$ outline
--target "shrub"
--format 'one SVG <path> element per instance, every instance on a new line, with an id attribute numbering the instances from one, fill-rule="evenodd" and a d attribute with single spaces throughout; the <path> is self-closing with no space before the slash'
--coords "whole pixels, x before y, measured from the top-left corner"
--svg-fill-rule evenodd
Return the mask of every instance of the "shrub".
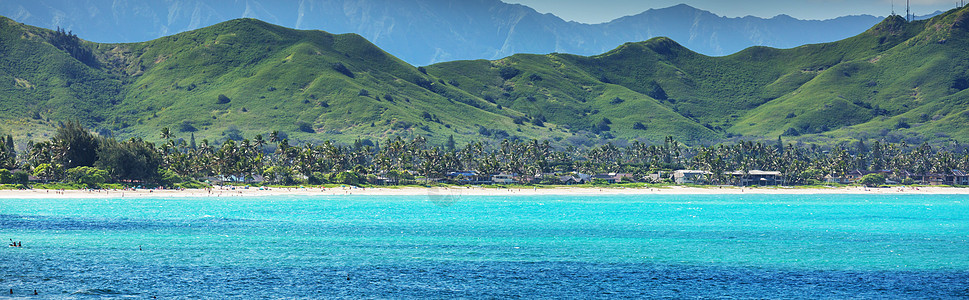
<path id="1" fill-rule="evenodd" d="M 107 171 L 91 167 L 82 166 L 73 168 L 67 170 L 67 179 L 71 182 L 85 185 L 92 188 L 97 187 L 107 181 L 109 174 Z"/>
<path id="2" fill-rule="evenodd" d="M 194 132 L 198 130 L 193 126 L 191 122 L 187 120 L 183 120 L 179 125 L 178 130 L 181 132 Z"/>
<path id="3" fill-rule="evenodd" d="M 231 99 L 226 96 L 227 95 L 221 94 L 217 96 L 219 97 L 218 98 L 216 104 L 226 104 L 231 102 Z"/>
<path id="4" fill-rule="evenodd" d="M 643 123 L 639 122 L 635 122 L 633 126 L 633 129 L 638 130 L 647 130 L 647 128 Z"/>
<path id="5" fill-rule="evenodd" d="M 9 170 L 5 169 L 0 169 L 0 184 L 8 184 L 13 183 L 13 175 Z"/>
<path id="6" fill-rule="evenodd" d="M 326 183 L 326 175 L 320 172 L 312 172 L 312 173 L 307 179 L 307 183 L 313 185 L 320 185 Z"/>
<path id="7" fill-rule="evenodd" d="M 176 174 L 176 173 L 169 169 L 162 169 L 158 171 L 160 179 L 159 183 L 163 186 L 170 187 L 175 187 L 181 183 L 185 180 Z"/>
<path id="8" fill-rule="evenodd" d="M 23 171 L 19 171 L 12 173 L 13 181 L 13 183 L 22 184 L 28 184 L 29 182 L 29 175 L 27 172 Z"/>
<path id="9" fill-rule="evenodd" d="M 414 83 L 419 86 L 425 89 L 431 90 L 433 88 L 432 83 L 431 81 L 424 78 L 417 78 Z"/>
<path id="10" fill-rule="evenodd" d="M 616 97 L 610 101 L 610 105 L 611 104 L 615 105 L 620 104 L 624 102 L 624 100 L 618 97 Z"/>
<path id="11" fill-rule="evenodd" d="M 793 128 L 789 128 L 783 133 L 781 134 L 784 136 L 798 136 L 802 134 L 797 130 L 798 129 Z"/>
<path id="12" fill-rule="evenodd" d="M 359 185 L 363 179 L 358 173 L 354 172 L 345 171 L 345 172 L 336 173 L 331 175 L 329 181 L 333 183 L 345 184 L 350 185 Z"/>
<path id="13" fill-rule="evenodd" d="M 544 117 L 544 116 L 539 115 L 541 116 L 534 117 L 531 122 L 532 122 L 533 125 L 540 127 L 544 127 L 544 123 L 546 120 Z"/>
<path id="14" fill-rule="evenodd" d="M 243 140 L 243 136 L 241 130 L 237 127 L 233 125 L 230 125 L 228 129 L 227 129 L 221 134 L 224 136 L 228 139 L 230 140 L 239 141 Z"/>
<path id="15" fill-rule="evenodd" d="M 886 183 L 886 177 L 882 174 L 875 173 L 869 174 L 863 176 L 859 181 L 859 183 L 868 186 L 879 186 Z"/>
<path id="16" fill-rule="evenodd" d="M 336 62 L 338 63 L 334 63 L 331 65 L 332 69 L 346 76 L 351 78 L 355 78 L 355 74 L 350 70 L 343 64 L 340 62 Z"/>
<path id="17" fill-rule="evenodd" d="M 603 120 L 596 124 L 593 129 L 593 132 L 597 133 L 606 132 L 611 130 L 611 126 L 610 128 L 609 123 L 607 120 Z"/>
<path id="18" fill-rule="evenodd" d="M 513 78 L 519 75 L 521 72 L 520 70 L 512 67 L 502 67 L 499 71 L 499 76 L 505 80 L 508 80 Z"/>
<path id="19" fill-rule="evenodd" d="M 963 78 L 958 78 L 954 80 L 951 87 L 959 91 L 969 89 L 969 78 L 965 77 L 961 77 Z"/>
<path id="20" fill-rule="evenodd" d="M 315 130 L 314 130 L 312 125 L 306 122 L 300 121 L 296 123 L 297 127 L 297 130 L 301 132 L 310 133 L 315 133 Z"/>
<path id="21" fill-rule="evenodd" d="M 655 81 L 652 81 L 647 84 L 647 95 L 657 100 L 667 100 L 668 96 L 663 88 Z"/>

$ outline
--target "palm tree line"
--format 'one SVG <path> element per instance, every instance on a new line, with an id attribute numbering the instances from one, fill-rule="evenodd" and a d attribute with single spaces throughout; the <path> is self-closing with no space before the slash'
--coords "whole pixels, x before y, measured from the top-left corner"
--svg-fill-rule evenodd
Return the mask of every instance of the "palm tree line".
<path id="1" fill-rule="evenodd" d="M 631 174 L 631 178 L 640 182 L 648 174 L 683 169 L 703 170 L 710 173 L 709 184 L 729 184 L 728 172 L 760 170 L 778 171 L 785 175 L 785 185 L 818 183 L 828 177 L 843 176 L 853 171 L 886 171 L 903 178 L 909 174 L 946 173 L 954 169 L 969 170 L 969 154 L 965 150 L 955 153 L 924 144 L 912 147 L 904 143 L 856 142 L 826 147 L 807 145 L 745 141 L 734 144 L 688 147 L 668 136 L 662 144 L 649 144 L 637 141 L 620 147 L 611 143 L 583 149 L 570 146 L 553 146 L 550 141 L 505 140 L 493 143 L 472 142 L 458 148 L 451 138 L 445 145 L 430 145 L 424 137 L 409 139 L 394 137 L 379 143 L 358 141 L 348 146 L 326 141 L 320 144 L 292 145 L 277 132 L 238 141 L 229 139 L 219 144 L 201 141 L 178 139 L 166 128 L 161 131 L 162 142 L 157 144 L 137 138 L 121 141 L 95 135 L 72 121 L 59 128 L 54 137 L 47 141 L 32 143 L 21 153 L 12 150 L 10 138 L 0 140 L 0 169 L 19 169 L 43 181 L 63 181 L 104 173 L 103 181 L 173 186 L 183 182 L 213 178 L 250 182 L 261 179 L 270 184 L 316 184 L 419 183 L 455 180 L 449 173 L 457 171 L 472 171 L 485 176 L 502 173 L 515 174 L 528 183 L 558 184 L 558 177 L 550 175 L 617 173 Z"/>

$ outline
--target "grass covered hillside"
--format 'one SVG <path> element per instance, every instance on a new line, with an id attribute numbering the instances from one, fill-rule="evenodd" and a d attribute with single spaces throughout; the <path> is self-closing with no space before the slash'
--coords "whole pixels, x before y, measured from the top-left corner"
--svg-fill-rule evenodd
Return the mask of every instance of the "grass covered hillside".
<path id="1" fill-rule="evenodd" d="M 607 141 L 647 140 L 661 142 L 666 135 L 695 145 L 729 139 L 777 139 L 829 142 L 850 138 L 871 138 L 913 142 L 955 140 L 969 143 L 969 53 L 969 9 L 963 7 L 924 21 L 908 22 L 894 15 L 864 33 L 842 41 L 783 49 L 754 47 L 726 57 L 702 56 L 665 37 L 627 44 L 597 56 L 581 56 L 555 53 L 546 55 L 516 55 L 499 60 L 455 61 L 418 68 L 411 66 L 356 35 L 287 29 L 252 19 L 240 19 L 147 42 L 127 44 L 100 44 L 85 42 L 72 33 L 35 28 L 0 18 L 0 132 L 24 139 L 48 133 L 60 122 L 75 119 L 105 135 L 158 139 L 162 128 L 169 127 L 177 138 L 217 141 L 282 131 L 294 142 L 381 140 L 394 136 L 425 136 L 432 144 L 441 144 L 453 136 L 458 142 L 487 139 L 551 139 L 561 144 L 586 145 Z"/>
<path id="2" fill-rule="evenodd" d="M 791 49 L 754 47 L 726 57 L 709 57 L 695 53 L 666 38 L 656 38 L 645 42 L 625 44 L 610 52 L 590 57 L 559 54 L 541 55 L 517 55 L 494 62 L 449 62 L 428 67 L 434 75 L 456 79 L 468 93 L 494 99 L 498 103 L 533 115 L 544 110 L 547 121 L 570 125 L 593 124 L 599 119 L 621 120 L 613 129 L 616 136 L 651 136 L 650 128 L 661 128 L 660 132 L 678 133 L 690 140 L 740 136 L 768 139 L 783 135 L 793 139 L 824 141 L 861 137 L 921 140 L 944 139 L 969 140 L 965 120 L 967 77 L 967 8 L 962 8 L 925 21 L 909 22 L 898 16 L 891 17 L 860 35 L 834 43 L 807 45 Z M 491 74 L 504 69 L 516 75 L 504 81 Z M 643 122 L 647 131 L 628 130 L 634 122 Z M 616 96 L 625 101 L 606 102 Z"/>
<path id="3" fill-rule="evenodd" d="M 349 142 L 359 139 L 381 140 L 393 136 L 424 136 L 434 142 L 442 143 L 452 135 L 458 141 L 476 139 L 483 135 L 495 138 L 560 138 L 568 135 L 555 125 L 514 124 L 525 114 L 500 107 L 448 85 L 444 80 L 429 75 L 381 50 L 355 34 L 334 35 L 319 31 L 292 30 L 250 19 L 240 19 L 143 43 L 123 44 L 96 44 L 79 41 L 96 59 L 88 66 L 47 43 L 43 36 L 52 32 L 4 20 L 4 47 L 12 48 L 9 40 L 20 48 L 3 50 L 4 67 L 13 69 L 3 82 L 12 86 L 4 89 L 7 113 L 0 114 L 5 124 L 0 129 L 16 133 L 46 131 L 58 121 L 76 119 L 101 133 L 122 137 L 158 138 L 161 128 L 168 127 L 178 137 L 217 140 L 279 131 L 287 134 L 290 140 L 311 142 L 326 140 Z M 39 111 L 41 118 L 34 120 L 30 115 Z M 45 66 L 39 73 L 32 65 Z M 44 57 L 29 49 L 41 49 Z M 71 78 L 84 85 L 71 85 Z M 23 35 L 37 35 L 32 40 Z"/>
<path id="4" fill-rule="evenodd" d="M 75 118 L 86 121 L 88 125 L 100 124 L 112 115 L 106 109 L 120 102 L 124 88 L 122 82 L 116 77 L 103 72 L 91 49 L 94 44 L 82 41 L 71 33 L 47 30 L 28 26 L 0 17 L 0 133 L 11 134 L 21 137 L 50 135 L 58 121 Z"/>
<path id="5" fill-rule="evenodd" d="M 352 141 L 359 138 L 421 135 L 441 142 L 451 135 L 469 138 L 484 128 L 529 137 L 565 135 L 549 127 L 515 126 L 513 118 L 521 115 L 464 93 L 384 52 L 357 35 L 333 35 L 319 31 L 296 31 L 249 19 L 241 19 L 144 43 L 100 46 L 128 78 L 125 100 L 117 106 L 109 129 L 123 135 L 150 136 L 167 126 L 177 133 L 194 132 L 197 136 L 212 137 L 231 135 L 237 129 L 247 136 L 276 130 L 288 133 L 291 139 L 311 141 L 329 139 Z"/>

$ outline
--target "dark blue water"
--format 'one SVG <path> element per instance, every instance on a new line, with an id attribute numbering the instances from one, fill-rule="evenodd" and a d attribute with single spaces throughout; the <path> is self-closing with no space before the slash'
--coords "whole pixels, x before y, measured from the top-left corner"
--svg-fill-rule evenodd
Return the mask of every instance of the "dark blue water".
<path id="1" fill-rule="evenodd" d="M 446 205 L 420 197 L 363 197 L 191 199 L 0 199 L 0 238 L 22 240 L 24 248 L 0 248 L 0 296 L 27 297 L 72 298 L 487 298 L 919 298 L 928 299 L 969 298 L 969 208 L 966 196 L 764 196 L 463 197 Z"/>

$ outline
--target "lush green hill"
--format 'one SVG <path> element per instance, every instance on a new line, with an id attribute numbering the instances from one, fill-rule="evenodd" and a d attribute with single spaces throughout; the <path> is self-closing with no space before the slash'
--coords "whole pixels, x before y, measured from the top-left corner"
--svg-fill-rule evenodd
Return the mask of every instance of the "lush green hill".
<path id="1" fill-rule="evenodd" d="M 454 62 L 435 65 L 429 68 L 436 76 L 460 78 L 468 82 L 460 86 L 475 95 L 500 95 L 498 103 L 531 113 L 543 110 L 556 111 L 560 105 L 573 109 L 570 113 L 554 114 L 548 121 L 565 124 L 594 122 L 596 117 L 573 113 L 598 109 L 603 117 L 635 119 L 671 111 L 692 121 L 689 127 L 671 119 L 664 123 L 678 129 L 661 128 L 663 132 L 678 133 L 704 140 L 722 133 L 724 137 L 741 136 L 770 139 L 782 135 L 805 140 L 829 141 L 849 137 L 909 139 L 918 140 L 953 138 L 960 141 L 969 139 L 965 132 L 966 87 L 969 44 L 965 42 L 966 9 L 951 11 L 928 21 L 908 22 L 897 16 L 891 17 L 862 34 L 839 42 L 803 46 L 791 49 L 751 48 L 727 57 L 708 57 L 693 52 L 666 38 L 626 44 L 605 54 L 589 57 L 555 54 L 542 56 L 518 55 L 501 60 L 490 66 L 485 63 Z M 609 111 L 585 99 L 595 99 L 605 90 L 622 90 L 634 93 L 626 97 L 661 105 L 666 110 L 647 107 Z M 522 74 L 506 82 L 494 81 L 494 76 L 473 78 L 463 73 L 486 74 L 497 65 L 518 68 Z M 525 104 L 519 99 L 525 94 L 535 94 L 536 103 Z M 530 73 L 555 79 L 529 82 Z M 617 136 L 643 135 L 650 136 L 651 132 L 618 132 Z M 697 124 L 714 129 L 715 133 L 695 130 Z M 510 86 L 520 93 L 499 93 Z M 649 118 L 648 128 L 656 125 L 657 119 Z"/>
<path id="2" fill-rule="evenodd" d="M 560 136 L 565 135 L 553 127 L 515 126 L 512 119 L 521 113 L 505 110 L 453 88 L 384 52 L 357 35 L 333 35 L 318 31 L 296 31 L 249 19 L 241 19 L 144 43 L 102 46 L 113 48 L 108 51 L 125 62 L 118 67 L 131 75 L 124 101 L 115 108 L 117 116 L 110 129 L 123 135 L 150 136 L 166 125 L 176 132 L 193 132 L 200 137 L 219 137 L 229 128 L 237 128 L 247 136 L 276 130 L 289 133 L 290 138 L 309 141 L 328 139 L 347 141 L 368 137 L 381 139 L 396 135 L 421 135 L 440 142 L 452 135 L 467 138 L 478 133 L 482 125 L 489 130 L 500 130 L 523 137 Z"/>
<path id="3" fill-rule="evenodd" d="M 86 121 L 87 125 L 99 124 L 111 114 L 103 109 L 121 100 L 120 94 L 123 88 L 121 81 L 101 70 L 96 60 L 92 58 L 90 48 L 93 44 L 81 41 L 67 34 L 23 25 L 0 16 L 0 130 L 19 136 L 43 136 L 51 133 L 56 121 L 74 118 Z M 80 59 L 72 57 L 72 52 Z M 86 65 L 83 60 L 94 66 Z"/>
<path id="4" fill-rule="evenodd" d="M 925 21 L 909 22 L 895 15 L 862 34 L 842 41 L 784 49 L 754 47 L 726 57 L 710 57 L 698 54 L 665 37 L 625 44 L 607 53 L 589 57 L 564 54 L 518 55 L 495 61 L 456 61 L 418 68 L 407 64 L 356 35 L 293 30 L 250 19 L 240 19 L 147 42 L 127 44 L 98 44 L 85 42 L 68 33 L 35 28 L 0 18 L 0 130 L 21 137 L 47 133 L 58 122 L 74 118 L 106 135 L 158 139 L 161 128 L 170 127 L 177 137 L 217 140 L 279 131 L 298 141 L 381 139 L 393 136 L 424 136 L 434 143 L 442 143 L 451 136 L 460 141 L 494 138 L 551 139 L 568 144 L 590 144 L 610 139 L 659 141 L 669 135 L 690 143 L 708 143 L 735 137 L 774 139 L 780 135 L 807 141 L 831 141 L 856 137 L 919 140 L 969 140 L 969 91 L 969 15 L 964 7 Z"/>
<path id="5" fill-rule="evenodd" d="M 156 139 L 161 128 L 168 127 L 179 137 L 187 138 L 192 133 L 198 138 L 223 139 L 239 133 L 247 137 L 277 131 L 287 133 L 291 140 L 318 141 L 331 139 L 346 142 L 364 138 L 383 139 L 388 137 L 421 135 L 441 143 L 453 134 L 458 141 L 471 139 L 483 132 L 496 138 L 566 137 L 566 133 L 553 124 L 539 126 L 514 124 L 513 119 L 523 115 L 466 94 L 384 52 L 357 35 L 334 35 L 319 31 L 301 31 L 283 28 L 252 19 L 240 19 L 143 43 L 123 44 L 96 44 L 78 41 L 79 46 L 96 56 L 94 63 L 87 65 L 52 46 L 46 36 L 56 34 L 46 30 L 22 25 L 3 19 L 3 84 L 5 111 L 0 117 L 6 122 L 0 128 L 23 135 L 27 132 L 45 132 L 58 121 L 75 118 L 105 134 Z M 30 119 L 34 112 L 40 112 L 40 120 Z"/>

